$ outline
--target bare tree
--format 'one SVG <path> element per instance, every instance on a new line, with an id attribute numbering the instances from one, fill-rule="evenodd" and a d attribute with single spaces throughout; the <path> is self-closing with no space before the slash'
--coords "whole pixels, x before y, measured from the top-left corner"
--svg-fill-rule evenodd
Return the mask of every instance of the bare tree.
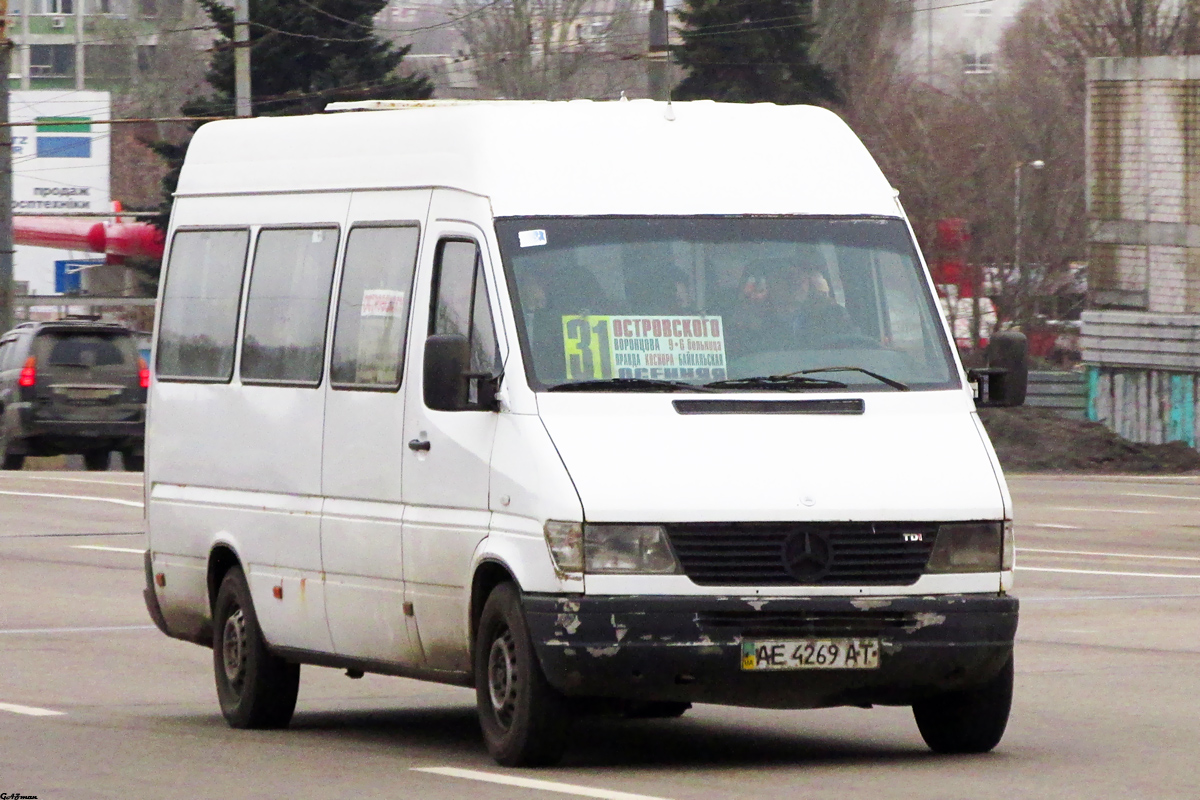
<path id="1" fill-rule="evenodd" d="M 1006 33 L 993 75 L 964 75 L 955 54 L 945 54 L 935 76 L 919 75 L 904 62 L 912 33 L 912 0 L 840 0 L 822 5 L 814 54 L 835 75 L 846 101 L 841 113 L 862 137 L 900 193 L 926 253 L 937 260 L 936 222 L 949 216 L 968 220 L 971 234 L 967 259 L 997 278 L 990 290 L 1006 320 L 1027 326 L 1045 311 L 1046 298 L 1062 284 L 1071 263 L 1087 258 L 1084 131 L 1087 57 L 1200 53 L 1200 0 L 1028 0 Z M 1025 169 L 1017 203 L 1016 171 L 1034 159 L 1045 162 L 1044 170 Z M 1021 269 L 1014 269 L 1017 228 L 1021 227 Z"/>
<path id="2" fill-rule="evenodd" d="M 640 12 L 644 4 L 635 0 L 454 0 L 448 5 L 456 26 L 465 43 L 481 92 L 486 96 L 514 99 L 557 99 L 614 97 L 624 90 L 635 96 L 644 93 L 644 67 L 638 60 L 645 49 L 646 28 Z"/>

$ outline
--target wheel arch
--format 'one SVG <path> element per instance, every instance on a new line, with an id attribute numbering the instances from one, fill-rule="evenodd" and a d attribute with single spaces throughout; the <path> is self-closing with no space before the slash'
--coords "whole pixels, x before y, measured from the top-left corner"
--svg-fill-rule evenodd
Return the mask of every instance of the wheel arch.
<path id="1" fill-rule="evenodd" d="M 210 615 L 215 604 L 218 591 L 226 573 L 234 566 L 242 568 L 242 562 L 233 547 L 223 542 L 214 545 L 210 551 L 208 560 L 206 581 L 208 592 L 208 602 Z"/>
<path id="2" fill-rule="evenodd" d="M 479 622 L 485 602 L 495 587 L 506 582 L 511 582 L 520 587 L 513 571 L 507 564 L 495 557 L 489 557 L 477 564 L 472 579 L 469 612 L 469 628 L 470 644 L 473 651 Z"/>

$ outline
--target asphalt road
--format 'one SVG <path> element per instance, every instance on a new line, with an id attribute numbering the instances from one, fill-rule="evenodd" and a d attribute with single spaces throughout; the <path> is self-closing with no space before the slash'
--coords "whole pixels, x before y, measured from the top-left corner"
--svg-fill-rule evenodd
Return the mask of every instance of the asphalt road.
<path id="1" fill-rule="evenodd" d="M 593 721 L 576 726 L 564 764 L 551 770 L 521 771 L 495 767 L 481 745 L 470 691 L 386 677 L 349 680 L 336 670 L 304 667 L 297 714 L 289 731 L 250 732 L 227 729 L 216 705 L 209 650 L 166 638 L 151 626 L 143 606 L 141 476 L 121 473 L 0 473 L 0 797 L 77 798 L 495 798 L 519 800 L 575 796 L 610 798 L 909 798 L 1197 798 L 1200 790 L 1200 479 L 1012 477 L 1019 537 L 1017 591 L 1023 602 L 1017 654 L 1016 699 L 1007 735 L 995 753 L 972 757 L 940 757 L 927 752 L 907 709 L 888 708 L 777 712 L 699 706 L 677 721 Z M 559 783 L 549 788 L 494 783 L 497 778 Z"/>

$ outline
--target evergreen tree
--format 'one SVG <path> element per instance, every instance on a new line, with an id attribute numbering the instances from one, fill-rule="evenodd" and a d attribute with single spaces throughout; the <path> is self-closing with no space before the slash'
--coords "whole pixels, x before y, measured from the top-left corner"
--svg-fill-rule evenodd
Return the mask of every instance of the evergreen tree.
<path id="1" fill-rule="evenodd" d="M 685 0 L 677 12 L 684 25 L 682 31 L 683 45 L 674 52 L 677 62 L 689 72 L 672 95 L 679 99 L 710 99 L 722 101 L 827 104 L 839 102 L 840 97 L 833 80 L 821 67 L 810 60 L 809 47 L 812 41 L 812 0 Z"/>
<path id="2" fill-rule="evenodd" d="M 328 102 L 375 99 L 425 99 L 432 94 L 432 84 L 423 76 L 402 76 L 396 71 L 410 47 L 396 48 L 392 43 L 378 38 L 374 32 L 374 17 L 389 4 L 386 0 L 250 0 L 250 18 L 252 106 L 254 115 L 318 113 Z M 206 78 L 215 94 L 185 105 L 184 113 L 192 117 L 233 114 L 235 88 L 233 35 L 234 9 L 215 0 L 198 0 L 223 38 L 216 43 Z"/>
<path id="3" fill-rule="evenodd" d="M 317 113 L 329 102 L 377 99 L 424 99 L 432 96 L 433 86 L 424 75 L 401 75 L 399 68 L 410 47 L 399 47 L 374 35 L 374 17 L 388 4 L 388 0 L 250 0 L 250 20 L 252 109 L 253 115 L 283 115 Z M 214 93 L 188 101 L 181 109 L 186 117 L 231 116 L 235 113 L 234 9 L 215 0 L 198 0 L 221 36 L 215 44 L 206 79 Z M 157 223 L 165 229 L 187 144 L 161 141 L 149 144 L 169 166 L 163 180 L 164 200 Z"/>

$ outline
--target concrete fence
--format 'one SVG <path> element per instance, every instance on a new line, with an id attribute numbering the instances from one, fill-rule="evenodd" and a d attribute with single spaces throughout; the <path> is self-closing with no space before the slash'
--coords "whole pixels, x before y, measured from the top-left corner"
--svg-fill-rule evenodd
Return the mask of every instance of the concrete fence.
<path id="1" fill-rule="evenodd" d="M 1200 394 L 1200 315 L 1112 311 L 1086 311 L 1083 316 L 1082 338 L 1083 359 L 1088 365 L 1088 418 L 1099 422 L 1127 439 L 1145 443 L 1185 442 L 1195 448 L 1199 437 L 1197 401 Z"/>

